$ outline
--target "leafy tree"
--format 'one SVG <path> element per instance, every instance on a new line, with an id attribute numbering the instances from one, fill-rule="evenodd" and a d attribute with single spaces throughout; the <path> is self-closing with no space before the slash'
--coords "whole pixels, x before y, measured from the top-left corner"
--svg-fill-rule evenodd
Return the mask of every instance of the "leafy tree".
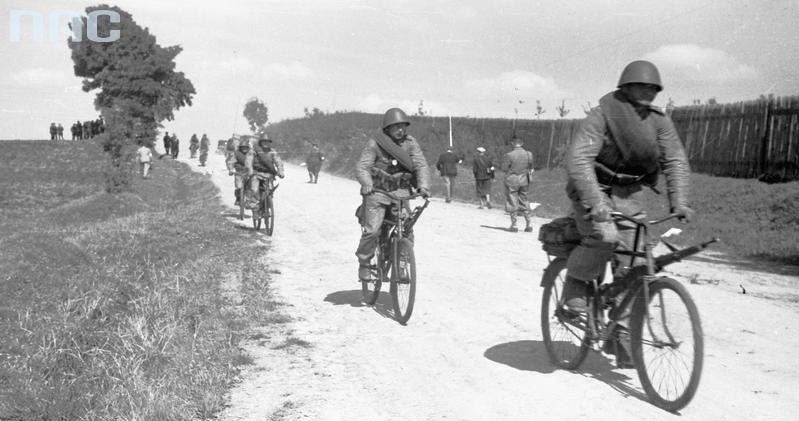
<path id="1" fill-rule="evenodd" d="M 537 119 L 540 119 L 540 116 L 546 112 L 546 111 L 542 106 L 540 100 L 536 100 L 536 111 L 534 115 L 535 115 Z"/>
<path id="2" fill-rule="evenodd" d="M 562 100 L 562 104 L 561 105 L 556 107 L 556 109 L 558 112 L 560 117 L 562 118 L 566 116 L 571 111 L 565 107 L 565 100 Z"/>
<path id="3" fill-rule="evenodd" d="M 259 135 L 264 133 L 268 120 L 268 108 L 263 102 L 256 97 L 252 97 L 246 104 L 242 115 L 247 119 L 250 129 L 254 134 Z"/>
<path id="4" fill-rule="evenodd" d="M 117 7 L 103 4 L 85 8 L 87 14 L 97 10 L 112 10 L 119 14 L 121 20 L 114 24 L 102 14 L 97 23 L 98 36 L 105 37 L 113 30 L 119 30 L 119 38 L 112 42 L 97 42 L 87 41 L 87 17 L 81 17 L 82 41 L 68 40 L 75 75 L 83 78 L 82 89 L 86 92 L 97 90 L 94 105 L 100 112 L 106 124 L 106 132 L 99 138 L 105 150 L 111 153 L 113 170 L 111 187 L 119 187 L 127 182 L 124 165 L 128 157 L 123 151 L 125 147 L 136 144 L 153 144 L 162 121 L 174 119 L 174 111 L 182 107 L 191 105 L 192 96 L 196 93 L 193 85 L 182 72 L 175 71 L 175 58 L 183 49 L 179 46 L 161 47 L 147 28 L 140 27 L 127 12 Z"/>

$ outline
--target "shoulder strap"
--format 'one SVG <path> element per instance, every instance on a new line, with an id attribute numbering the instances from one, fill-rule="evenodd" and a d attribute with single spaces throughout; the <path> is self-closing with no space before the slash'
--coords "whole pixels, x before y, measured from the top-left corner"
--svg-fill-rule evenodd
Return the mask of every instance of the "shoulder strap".
<path id="1" fill-rule="evenodd" d="M 412 172 L 413 170 L 413 163 L 409 154 L 403 149 L 391 140 L 379 136 L 375 141 L 381 149 L 382 149 L 388 154 L 397 160 L 399 164 L 403 166 L 407 171 Z"/>

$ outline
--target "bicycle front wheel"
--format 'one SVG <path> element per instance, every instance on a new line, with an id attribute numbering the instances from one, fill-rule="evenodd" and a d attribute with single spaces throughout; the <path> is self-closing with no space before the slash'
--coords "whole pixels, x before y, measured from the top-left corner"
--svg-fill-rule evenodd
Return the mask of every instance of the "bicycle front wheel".
<path id="1" fill-rule="evenodd" d="M 362 285 L 362 298 L 365 304 L 369 305 L 373 305 L 378 299 L 382 284 L 385 279 L 388 268 L 388 262 L 381 250 L 383 248 L 378 245 L 378 249 L 371 263 L 371 279 L 367 281 L 361 281 Z"/>
<path id="2" fill-rule="evenodd" d="M 643 388 L 653 404 L 668 411 L 678 411 L 687 405 L 695 395 L 700 380 L 703 364 L 703 335 L 699 314 L 696 306 L 685 287 L 674 279 L 662 277 L 648 284 L 649 297 L 643 297 L 643 288 L 636 299 L 631 316 L 631 338 L 632 356 Z"/>
<path id="3" fill-rule="evenodd" d="M 561 297 L 566 276 L 566 258 L 557 258 L 545 269 L 542 281 L 544 288 L 541 307 L 541 326 L 544 343 L 551 362 L 559 367 L 570 370 L 577 369 L 586 357 L 589 349 L 589 335 L 587 315 L 570 312 L 564 308 Z"/>
<path id="4" fill-rule="evenodd" d="M 392 297 L 395 319 L 401 324 L 405 324 L 411 316 L 414 307 L 416 284 L 416 272 L 415 259 L 412 242 L 405 237 L 392 243 L 392 264 L 390 270 L 390 293 Z"/>
<path id="5" fill-rule="evenodd" d="M 265 199 L 263 216 L 264 220 L 264 225 L 267 235 L 270 236 L 273 234 L 275 218 L 273 199 L 270 195 Z"/>

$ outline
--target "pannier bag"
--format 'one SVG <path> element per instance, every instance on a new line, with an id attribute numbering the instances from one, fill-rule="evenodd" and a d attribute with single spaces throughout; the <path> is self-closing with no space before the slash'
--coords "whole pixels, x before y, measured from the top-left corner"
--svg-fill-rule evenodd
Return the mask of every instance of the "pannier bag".
<path id="1" fill-rule="evenodd" d="M 541 241 L 543 250 L 549 254 L 558 257 L 568 257 L 570 252 L 579 244 L 582 238 L 578 231 L 574 218 L 570 217 L 561 217 L 555 219 L 548 223 L 541 226 L 539 232 L 538 239 Z"/>

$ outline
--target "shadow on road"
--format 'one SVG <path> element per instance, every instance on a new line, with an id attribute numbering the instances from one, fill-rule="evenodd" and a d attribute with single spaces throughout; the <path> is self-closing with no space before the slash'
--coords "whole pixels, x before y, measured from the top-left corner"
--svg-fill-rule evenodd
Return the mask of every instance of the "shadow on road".
<path id="1" fill-rule="evenodd" d="M 523 371 L 531 371 L 548 374 L 560 369 L 550 362 L 545 346 L 542 341 L 522 340 L 493 345 L 484 352 L 484 357 L 492 361 Z M 614 361 L 592 351 L 577 371 L 572 371 L 576 374 L 596 379 L 605 383 L 615 390 L 627 396 L 631 396 L 643 401 L 648 401 L 645 394 L 630 384 L 630 375 L 636 375 L 634 370 L 619 371 L 615 367 Z"/>
<path id="2" fill-rule="evenodd" d="M 386 318 L 394 318 L 393 311 L 393 307 L 390 295 L 387 292 L 381 291 L 375 303 L 370 306 L 366 304 L 362 301 L 362 295 L 361 290 L 349 290 L 345 291 L 338 291 L 327 295 L 324 299 L 325 302 L 329 302 L 335 305 L 348 305 L 352 307 L 371 307 L 377 313 Z"/>
<path id="3" fill-rule="evenodd" d="M 506 227 L 501 227 L 484 225 L 480 225 L 481 228 L 485 228 L 509 232 L 508 228 Z"/>

